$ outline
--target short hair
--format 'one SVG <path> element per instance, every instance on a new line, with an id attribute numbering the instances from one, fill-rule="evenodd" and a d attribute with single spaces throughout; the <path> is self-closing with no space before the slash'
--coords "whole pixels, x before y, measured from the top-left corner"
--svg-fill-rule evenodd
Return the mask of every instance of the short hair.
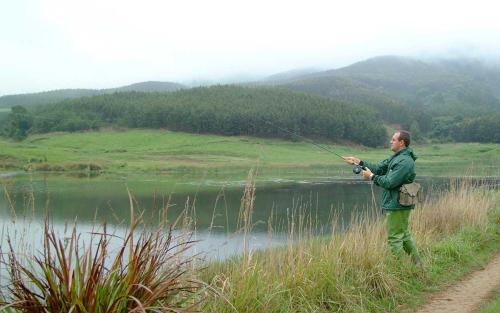
<path id="1" fill-rule="evenodd" d="M 405 144 L 406 148 L 407 147 L 410 145 L 411 139 L 411 134 L 407 131 L 403 130 L 399 130 L 401 131 L 398 131 L 399 135 L 399 139 L 400 141 L 403 140 Z"/>

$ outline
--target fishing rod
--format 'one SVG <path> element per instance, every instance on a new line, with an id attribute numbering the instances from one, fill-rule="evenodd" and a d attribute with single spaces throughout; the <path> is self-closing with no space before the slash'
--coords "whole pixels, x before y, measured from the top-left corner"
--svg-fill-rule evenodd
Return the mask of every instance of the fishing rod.
<path id="1" fill-rule="evenodd" d="M 302 139 L 307 142 L 317 147 L 335 155 L 345 160 L 345 158 L 338 154 L 334 151 L 327 148 L 323 146 L 318 144 L 311 139 L 307 138 L 289 130 L 276 125 L 269 121 L 265 119 L 257 117 L 257 119 L 259 119 L 263 122 L 270 125 L 275 128 L 292 135 Z M 355 164 L 352 169 L 353 173 L 358 175 L 363 171 L 361 170 L 366 170 L 367 168 L 358 164 Z M 376 206 L 375 196 L 374 193 L 373 188 L 373 184 L 370 184 L 373 205 Z"/>
<path id="2" fill-rule="evenodd" d="M 334 151 L 327 148 L 306 137 L 300 135 L 294 132 L 276 125 L 269 121 L 265 119 L 256 117 L 259 119 L 263 122 L 270 125 L 275 128 L 292 135 L 302 139 L 307 142 L 317 147 L 335 155 L 345 160 L 345 158 Z M 357 174 L 361 173 L 362 170 L 366 169 L 365 167 L 357 164 L 353 167 L 353 173 Z"/>

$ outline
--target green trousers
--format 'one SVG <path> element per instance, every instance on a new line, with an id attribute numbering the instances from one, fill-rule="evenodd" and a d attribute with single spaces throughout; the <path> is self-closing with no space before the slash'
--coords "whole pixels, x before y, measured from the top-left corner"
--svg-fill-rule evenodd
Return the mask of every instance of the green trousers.
<path id="1" fill-rule="evenodd" d="M 408 228 L 409 226 L 409 218 L 411 210 L 397 210 L 395 211 L 386 211 L 387 219 L 387 226 L 388 242 L 391 249 L 394 255 L 399 256 L 403 255 L 403 251 L 410 255 L 414 263 L 420 263 L 420 258 L 418 250 L 414 241 L 411 236 Z"/>

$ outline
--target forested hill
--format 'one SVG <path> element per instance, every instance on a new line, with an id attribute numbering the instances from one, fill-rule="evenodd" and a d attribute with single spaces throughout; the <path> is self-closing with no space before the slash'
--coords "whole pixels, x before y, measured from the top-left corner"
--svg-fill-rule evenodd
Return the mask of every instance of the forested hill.
<path id="1" fill-rule="evenodd" d="M 10 107 L 16 104 L 27 105 L 61 101 L 62 98 L 79 98 L 41 107 L 40 114 L 47 114 L 46 123 L 34 116 L 36 122 L 30 131 L 77 130 L 116 124 L 132 127 L 164 127 L 186 131 L 229 134 L 244 134 L 260 136 L 279 136 L 264 128 L 254 130 L 244 118 L 259 116 L 256 109 L 249 115 L 248 110 L 242 108 L 246 104 L 264 111 L 272 119 L 276 118 L 285 126 L 299 129 L 304 134 L 336 140 L 346 139 L 356 142 L 373 144 L 376 140 L 359 137 L 357 130 L 351 134 L 351 129 L 355 129 L 353 115 L 360 120 L 367 111 L 368 125 L 377 120 L 379 130 L 382 123 L 395 124 L 411 131 L 416 141 L 430 138 L 448 141 L 467 141 L 500 142 L 500 117 L 500 66 L 468 59 L 424 61 L 405 57 L 386 56 L 373 58 L 338 69 L 313 73 L 310 69 L 290 71 L 271 76 L 264 80 L 245 84 L 248 88 L 229 86 L 176 91 L 170 95 L 166 93 L 149 95 L 138 93 L 110 94 L 128 91 L 156 92 L 177 90 L 184 86 L 170 83 L 148 82 L 119 88 L 102 90 L 62 90 L 43 93 L 0 97 L 0 107 Z M 321 106 L 330 106 L 338 109 L 331 121 L 341 118 L 336 125 L 342 125 L 340 133 L 334 126 L 332 133 L 327 133 L 324 125 L 333 126 L 322 122 L 325 116 L 316 116 L 317 111 L 332 114 Z M 61 116 L 61 121 L 52 123 L 55 107 L 67 114 L 64 104 L 71 108 L 71 116 Z M 81 104 L 83 108 L 99 104 L 94 114 L 89 108 L 85 114 L 76 108 Z M 109 102 L 114 114 L 111 118 L 99 111 L 103 107 L 108 108 Z M 293 110 L 286 106 L 292 106 L 294 113 L 280 120 L 282 111 Z M 163 122 L 152 119 L 155 111 L 168 120 Z M 145 113 L 153 115 L 142 121 L 140 120 Z M 322 124 L 316 127 L 310 117 L 317 118 L 316 122 Z M 102 96 L 86 98 L 79 97 L 97 94 Z M 234 127 L 229 123 L 236 123 L 240 128 Z M 132 116 L 130 112 L 137 112 L 137 117 Z M 306 99 L 304 93 L 312 96 Z M 166 109 L 175 113 L 167 114 Z M 173 117 L 181 119 L 174 122 Z M 185 116 L 191 120 L 182 120 Z M 214 120 L 206 123 L 213 116 Z"/>
<path id="2" fill-rule="evenodd" d="M 44 92 L 23 94 L 13 95 L 9 95 L 0 97 L 0 108 L 11 107 L 17 105 L 29 106 L 32 105 L 57 102 L 62 100 L 90 96 L 129 91 L 148 92 L 169 92 L 178 90 L 186 87 L 180 84 L 169 82 L 148 81 L 116 88 L 102 89 L 65 89 L 48 91 Z"/>
<path id="3" fill-rule="evenodd" d="M 467 117 L 473 117 L 490 114 L 494 112 L 500 112 L 500 66 L 488 64 L 470 59 L 440 60 L 426 62 L 406 57 L 385 56 L 370 59 L 339 69 L 321 72 L 296 78 L 292 81 L 284 82 L 282 86 L 295 90 L 307 91 L 315 94 L 343 99 L 349 99 L 358 97 L 358 101 L 363 103 L 368 101 L 366 96 L 371 94 L 388 96 L 395 102 L 404 103 L 416 110 L 422 110 L 429 114 L 436 116 L 442 116 L 459 115 Z M 344 86 L 339 88 L 339 83 L 344 79 L 351 83 L 352 87 L 344 87 L 349 84 L 343 82 Z M 357 89 L 362 90 L 362 95 L 357 94 Z"/>
<path id="4" fill-rule="evenodd" d="M 500 65 L 469 59 L 423 61 L 405 57 L 385 56 L 368 59 L 343 68 L 304 75 L 285 80 L 259 83 L 287 89 L 370 107 L 376 110 L 386 123 L 398 124 L 412 132 L 416 138 L 438 138 L 442 140 L 465 141 L 500 142 L 500 137 L 492 134 L 500 133 Z"/>
<path id="5" fill-rule="evenodd" d="M 76 131 L 111 126 L 135 128 L 159 128 L 196 133 L 207 133 L 227 135 L 243 135 L 297 139 L 278 128 L 289 130 L 306 137 L 334 141 L 349 141 L 371 146 L 385 144 L 387 135 L 381 121 L 372 109 L 355 106 L 321 97 L 279 89 L 263 88 L 249 88 L 234 86 L 214 86 L 182 90 L 171 93 L 143 93 L 133 92 L 104 95 L 67 100 L 58 103 L 35 106 L 29 114 L 30 124 L 29 133 L 41 133 L 57 131 Z"/>
<path id="6" fill-rule="evenodd" d="M 372 108 L 379 112 L 381 117 L 388 123 L 400 123 L 405 120 L 409 114 L 411 108 L 404 101 L 385 92 L 372 87 L 364 83 L 348 78 L 332 76 L 326 79 L 323 77 L 313 77 L 306 79 L 289 81 L 283 84 L 278 84 L 277 86 L 293 90 L 321 96 L 354 104 L 364 105 Z"/>

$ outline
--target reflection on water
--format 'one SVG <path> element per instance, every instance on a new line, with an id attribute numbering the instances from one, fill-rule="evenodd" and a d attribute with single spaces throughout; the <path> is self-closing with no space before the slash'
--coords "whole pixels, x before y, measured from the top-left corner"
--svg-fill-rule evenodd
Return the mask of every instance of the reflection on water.
<path id="1" fill-rule="evenodd" d="M 243 247 L 243 237 L 238 234 L 234 234 L 228 235 L 206 231 L 187 232 L 180 230 L 173 230 L 174 243 L 179 244 L 191 240 L 195 242 L 192 247 L 186 252 L 191 255 L 198 255 L 204 259 L 224 259 L 230 256 L 241 254 Z M 9 239 L 16 252 L 22 255 L 31 255 L 43 250 L 44 226 L 45 228 L 44 220 L 34 220 L 18 219 L 14 221 L 3 221 L 1 232 L 1 245 L 2 253 L 8 252 L 8 246 L 7 239 Z M 252 233 L 248 239 L 250 250 L 262 249 L 282 244 L 288 239 L 284 234 L 275 234 L 271 237 L 266 233 Z M 127 228 L 122 225 L 106 225 L 107 233 L 110 235 L 109 240 L 109 250 L 111 254 L 116 253 L 121 247 L 126 236 Z M 78 222 L 76 223 L 80 241 L 86 243 L 83 246 L 87 247 L 93 234 L 98 234 L 102 233 L 102 225 L 97 225 L 92 223 Z M 50 222 L 49 224 L 58 238 L 62 239 L 63 242 L 70 239 L 75 223 L 66 223 Z M 96 236 L 94 236 L 94 247 L 97 243 Z M 2 271 L 0 265 L 0 277 Z"/>
<path id="2" fill-rule="evenodd" d="M 99 225 L 105 222 L 119 234 L 124 232 L 129 222 L 130 207 L 127 189 L 132 193 L 135 212 L 142 212 L 146 224 L 154 224 L 163 219 L 173 222 L 184 213 L 190 217 L 190 227 L 195 230 L 195 239 L 199 240 L 194 250 L 206 252 L 212 257 L 223 258 L 241 251 L 243 238 L 238 232 L 238 219 L 241 199 L 243 192 L 244 180 L 230 182 L 218 180 L 214 181 L 201 178 L 195 179 L 160 180 L 150 179 L 127 180 L 99 178 L 79 179 L 57 176 L 17 176 L 2 180 L 3 187 L 0 193 L 0 215 L 3 225 L 2 246 L 7 231 L 11 234 L 24 234 L 24 238 L 36 246 L 41 234 L 44 218 L 48 216 L 55 230 L 62 233 L 67 226 L 77 222 L 79 233 L 89 232 L 93 225 Z M 306 179 L 295 181 L 275 179 L 257 182 L 253 218 L 254 223 L 251 234 L 250 243 L 252 249 L 263 248 L 284 242 L 288 237 L 288 231 L 291 226 L 304 227 L 315 233 L 328 233 L 332 226 L 332 218 L 336 219 L 341 230 L 348 226 L 352 213 L 366 213 L 373 204 L 379 204 L 381 189 L 363 181 L 358 176 L 351 179 Z M 445 188 L 449 179 L 424 178 L 420 180 L 429 196 L 438 192 L 440 188 Z M 498 178 L 490 178 L 489 181 L 498 183 Z M 272 228 L 272 238 L 268 233 Z"/>

